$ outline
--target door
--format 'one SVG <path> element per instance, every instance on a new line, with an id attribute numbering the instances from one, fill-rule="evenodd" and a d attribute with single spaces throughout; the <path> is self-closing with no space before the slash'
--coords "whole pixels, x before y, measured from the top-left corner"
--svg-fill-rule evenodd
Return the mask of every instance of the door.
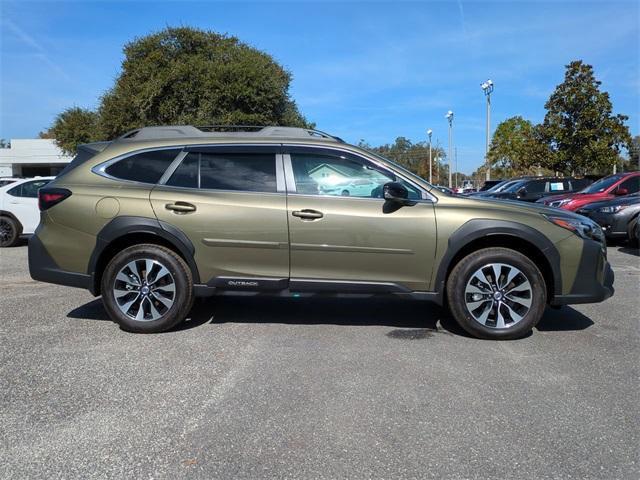
<path id="1" fill-rule="evenodd" d="M 289 273 L 289 259 L 286 202 L 281 156 L 275 147 L 202 147 L 187 149 L 179 165 L 170 169 L 152 191 L 150 197 L 153 208 L 158 219 L 176 227 L 185 233 L 195 247 L 195 260 L 203 283 L 222 288 L 249 290 L 286 289 Z"/>
<path id="2" fill-rule="evenodd" d="M 8 190 L 5 200 L 6 204 L 6 209 L 15 215 L 20 222 L 23 228 L 22 232 L 28 234 L 33 233 L 38 225 L 40 220 L 40 212 L 38 206 L 38 190 L 48 184 L 50 180 L 45 179 L 41 180 L 35 180 L 22 183 Z"/>
<path id="3" fill-rule="evenodd" d="M 290 286 L 292 290 L 321 290 L 375 292 L 428 291 L 436 245 L 436 227 L 433 204 L 426 192 L 373 161 L 352 153 L 339 150 L 304 147 L 285 147 L 284 156 L 285 176 L 287 181 L 291 275 Z M 382 186 L 391 181 L 401 181 L 407 188 L 414 205 L 396 208 L 382 198 Z M 357 185 L 361 188 L 350 188 L 346 185 Z"/>

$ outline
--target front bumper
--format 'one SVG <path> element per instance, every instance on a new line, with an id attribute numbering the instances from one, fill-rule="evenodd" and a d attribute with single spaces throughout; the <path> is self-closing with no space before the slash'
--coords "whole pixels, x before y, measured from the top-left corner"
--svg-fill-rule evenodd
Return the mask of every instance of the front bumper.
<path id="1" fill-rule="evenodd" d="M 607 260 L 600 244 L 594 241 L 585 241 L 585 244 L 576 277 L 572 287 L 570 293 L 562 295 L 555 295 L 550 305 L 559 305 L 593 303 L 601 302 L 612 296 L 615 291 L 613 286 L 615 277 L 613 270 Z"/>
<path id="2" fill-rule="evenodd" d="M 620 215 L 617 215 L 613 213 L 605 213 L 596 211 L 578 210 L 577 213 L 584 215 L 591 219 L 601 226 L 603 231 L 607 237 L 612 238 L 623 237 L 627 237 L 627 223 L 625 218 Z"/>

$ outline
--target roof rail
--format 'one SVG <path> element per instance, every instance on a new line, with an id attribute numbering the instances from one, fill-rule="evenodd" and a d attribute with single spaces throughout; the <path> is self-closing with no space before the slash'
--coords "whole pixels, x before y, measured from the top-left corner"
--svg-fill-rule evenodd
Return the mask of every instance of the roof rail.
<path id="1" fill-rule="evenodd" d="M 340 138 L 315 129 L 311 129 L 295 127 L 277 126 L 219 125 L 204 126 L 198 127 L 187 125 L 180 126 L 159 126 L 145 127 L 128 132 L 117 139 L 120 140 L 171 139 L 184 137 L 189 138 L 209 138 L 237 136 L 242 137 L 259 137 L 302 138 L 319 138 L 344 143 Z"/>

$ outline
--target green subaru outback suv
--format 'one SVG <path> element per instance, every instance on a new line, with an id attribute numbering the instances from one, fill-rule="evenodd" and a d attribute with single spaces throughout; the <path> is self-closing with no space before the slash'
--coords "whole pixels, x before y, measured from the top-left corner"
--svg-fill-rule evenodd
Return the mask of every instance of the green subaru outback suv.
<path id="1" fill-rule="evenodd" d="M 141 128 L 111 142 L 82 145 L 76 157 L 58 177 L 38 193 L 42 219 L 29 244 L 29 266 L 33 279 L 86 289 L 102 297 L 109 316 L 130 332 L 160 332 L 171 328 L 188 316 L 195 297 L 230 294 L 319 295 L 392 295 L 429 300 L 448 306 L 458 323 L 474 337 L 505 339 L 523 336 L 540 320 L 546 306 L 603 301 L 613 294 L 613 273 L 606 259 L 605 241 L 601 229 L 587 218 L 559 210 L 537 206 L 450 196 L 389 160 L 318 131 L 280 127 L 223 129 L 176 126 Z"/>

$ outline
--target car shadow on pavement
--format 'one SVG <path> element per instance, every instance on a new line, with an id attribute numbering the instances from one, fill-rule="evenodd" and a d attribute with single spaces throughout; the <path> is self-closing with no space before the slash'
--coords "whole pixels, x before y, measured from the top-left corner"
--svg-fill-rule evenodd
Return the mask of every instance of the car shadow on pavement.
<path id="1" fill-rule="evenodd" d="M 547 308 L 542 318 L 536 327 L 538 331 L 574 331 L 585 330 L 595 323 L 588 317 L 573 308 L 569 306 L 564 306 L 559 309 Z"/>
<path id="2" fill-rule="evenodd" d="M 619 252 L 628 254 L 640 257 L 640 248 L 636 247 L 628 246 L 618 248 Z"/>
<path id="3" fill-rule="evenodd" d="M 429 333 L 442 332 L 466 337 L 470 337 L 453 319 L 447 310 L 433 303 L 423 301 L 392 298 L 296 298 L 255 296 L 257 297 L 220 297 L 197 300 L 186 320 L 169 331 L 174 332 L 195 328 L 207 324 L 242 323 L 268 323 L 300 325 L 386 326 L 398 329 L 391 337 L 398 338 L 421 338 Z M 571 331 L 584 330 L 594 324 L 592 320 L 573 308 L 566 306 L 559 310 L 548 308 L 537 326 L 538 331 Z M 67 318 L 106 321 L 110 320 L 100 299 L 95 299 L 67 313 Z"/>
<path id="4" fill-rule="evenodd" d="M 464 334 L 443 308 L 428 302 L 390 298 L 347 299 L 343 298 L 293 298 L 258 296 L 251 297 L 220 297 L 197 300 L 186 320 L 170 331 L 184 330 L 210 323 L 214 324 L 233 323 L 270 323 L 307 325 L 324 324 L 358 326 L 378 325 L 391 326 L 398 328 L 425 328 L 437 330 L 439 321 L 441 327 L 456 333 Z M 107 321 L 109 317 L 100 299 L 95 299 L 67 313 L 67 318 Z"/>

